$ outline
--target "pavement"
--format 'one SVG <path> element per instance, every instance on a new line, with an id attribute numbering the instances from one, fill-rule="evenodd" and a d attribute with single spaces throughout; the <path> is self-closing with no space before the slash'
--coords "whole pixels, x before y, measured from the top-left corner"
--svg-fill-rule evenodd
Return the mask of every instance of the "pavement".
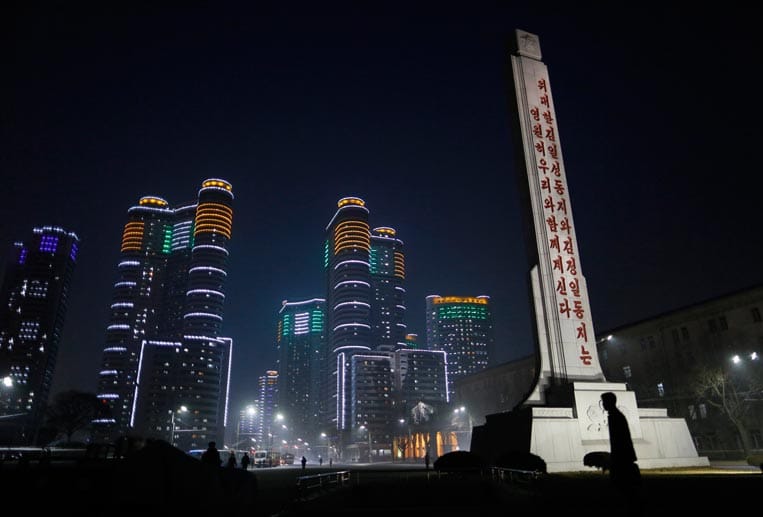
<path id="1" fill-rule="evenodd" d="M 296 466 L 243 470 L 222 469 L 210 478 L 197 460 L 164 451 L 137 462 L 114 460 L 52 464 L 45 468 L 32 464 L 22 471 L 10 461 L 0 465 L 0 483 L 6 504 L 32 502 L 39 508 L 84 515 L 112 515 L 208 515 L 234 512 L 259 517 L 286 517 L 324 514 L 404 517 L 412 514 L 465 515 L 477 512 L 483 515 L 530 512 L 536 515 L 630 515 L 657 516 L 695 513 L 704 516 L 711 501 L 733 501 L 733 508 L 756 507 L 763 480 L 760 468 L 736 462 L 714 462 L 708 467 L 643 470 L 641 484 L 630 496 L 614 490 L 607 475 L 595 469 L 586 472 L 546 474 L 533 481 L 496 482 L 488 475 L 428 471 L 420 464 L 381 463 L 322 466 L 308 464 L 306 469 Z M 329 486 L 303 493 L 297 491 L 297 479 L 302 476 L 324 474 L 344 470 L 349 473 L 343 486 Z"/>
<path id="2" fill-rule="evenodd" d="M 284 517 L 307 515 L 393 515 L 397 517 L 427 514 L 442 516 L 456 515 L 463 516 L 477 511 L 484 515 L 504 515 L 508 510 L 517 515 L 527 512 L 538 515 L 558 514 L 567 516 L 616 515 L 665 516 L 694 512 L 699 515 L 705 514 L 710 500 L 731 494 L 753 505 L 757 494 L 763 486 L 763 477 L 759 468 L 736 462 L 719 462 L 707 467 L 695 467 L 683 469 L 658 469 L 642 471 L 641 485 L 628 494 L 614 489 L 607 475 L 595 470 L 589 472 L 548 474 L 535 481 L 520 481 L 500 484 L 485 476 L 462 474 L 439 474 L 433 471 L 426 472 L 419 465 L 413 468 L 385 465 L 358 465 L 351 469 L 351 482 L 348 486 L 325 492 L 304 500 L 293 500 L 274 512 L 263 508 L 261 515 Z"/>

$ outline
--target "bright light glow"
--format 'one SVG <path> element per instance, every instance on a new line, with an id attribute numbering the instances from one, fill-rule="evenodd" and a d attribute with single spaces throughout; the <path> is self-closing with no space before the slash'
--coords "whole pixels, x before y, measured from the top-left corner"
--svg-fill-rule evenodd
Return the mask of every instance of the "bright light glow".
<path id="1" fill-rule="evenodd" d="M 346 280 L 348 281 L 343 281 L 336 284 L 334 288 L 335 289 L 336 289 L 340 286 L 346 284 L 360 284 L 370 288 L 370 284 L 364 281 L 352 280 Z"/>
<path id="2" fill-rule="evenodd" d="M 198 245 L 194 246 L 194 250 L 199 249 L 212 249 L 223 252 L 227 255 L 229 255 L 229 253 L 227 249 L 223 247 L 214 245 L 203 244 L 205 245 Z"/>
<path id="3" fill-rule="evenodd" d="M 335 331 L 340 328 L 347 327 L 362 327 L 370 329 L 370 325 L 365 324 L 361 323 L 348 323 L 344 324 L 341 324 L 333 328 L 334 332 Z"/>
<path id="4" fill-rule="evenodd" d="M 338 269 L 342 265 L 355 263 L 364 265 L 370 268 L 370 264 L 368 262 L 360 260 L 345 260 L 336 264 L 334 270 Z"/>
<path id="5" fill-rule="evenodd" d="M 466 297 L 449 296 L 445 297 L 438 297 L 434 298 L 433 303 L 436 304 L 459 303 L 479 304 L 484 305 L 488 304 L 488 300 L 487 297 L 479 296 L 481 297 Z"/>
<path id="6" fill-rule="evenodd" d="M 219 291 L 207 289 L 194 289 L 186 292 L 186 295 L 197 294 L 208 294 L 218 296 L 224 298 L 225 298 L 225 294 Z"/>
<path id="7" fill-rule="evenodd" d="M 731 359 L 734 364 L 739 364 L 737 363 L 741 362 L 741 359 L 739 355 L 734 355 Z"/>
<path id="8" fill-rule="evenodd" d="M 340 303 L 334 306 L 334 310 L 335 310 L 340 307 L 348 305 L 359 305 L 364 306 L 370 308 L 370 304 L 363 302 L 355 300 L 352 300 L 354 301 Z"/>
<path id="9" fill-rule="evenodd" d="M 7 388 L 12 387 L 13 385 L 13 379 L 9 376 L 7 376 L 3 378 L 3 386 Z"/>
<path id="10" fill-rule="evenodd" d="M 757 360 L 759 357 L 757 353 L 758 352 L 753 352 L 750 354 L 750 358 L 753 360 Z"/>
<path id="11" fill-rule="evenodd" d="M 224 320 L 223 319 L 222 316 L 216 314 L 199 312 L 195 312 L 193 313 L 188 313 L 184 315 L 184 318 L 195 317 L 207 317 L 216 319 L 220 321 Z"/>
<path id="12" fill-rule="evenodd" d="M 188 269 L 189 274 L 198 271 L 206 271 L 219 273 L 225 276 L 227 276 L 227 272 L 222 269 L 209 266 L 199 266 Z"/>

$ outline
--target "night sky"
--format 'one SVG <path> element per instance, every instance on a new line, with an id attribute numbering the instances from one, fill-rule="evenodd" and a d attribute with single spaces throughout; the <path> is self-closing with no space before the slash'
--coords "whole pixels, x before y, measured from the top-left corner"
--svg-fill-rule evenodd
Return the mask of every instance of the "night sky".
<path id="1" fill-rule="evenodd" d="M 425 339 L 424 311 L 426 295 L 490 295 L 496 322 L 496 364 L 528 355 L 533 350 L 526 257 L 510 130 L 506 44 L 517 27 L 538 35 L 550 77 L 578 240 L 581 269 L 587 280 L 595 330 L 600 332 L 762 282 L 760 221 L 761 161 L 756 152 L 760 144 L 760 32 L 754 12 L 697 12 L 639 3 L 634 10 L 523 8 L 508 7 L 509 2 L 403 3 L 356 2 L 374 8 L 324 3 L 317 9 L 286 2 L 276 9 L 263 3 L 189 2 L 152 6 L 130 3 L 26 2 L 1 8 L 2 27 L 0 242 L 3 250 L 30 236 L 34 226 L 55 225 L 76 233 L 82 239 L 54 382 L 54 392 L 72 388 L 95 392 L 126 211 L 145 195 L 158 195 L 173 205 L 194 200 L 202 180 L 216 176 L 232 182 L 236 198 L 223 332 L 233 339 L 232 409 L 256 398 L 256 378 L 275 364 L 276 323 L 281 302 L 326 296 L 322 260 L 325 229 L 341 196 L 359 196 L 367 202 L 371 226 L 393 226 L 405 244 L 408 330 Z"/>

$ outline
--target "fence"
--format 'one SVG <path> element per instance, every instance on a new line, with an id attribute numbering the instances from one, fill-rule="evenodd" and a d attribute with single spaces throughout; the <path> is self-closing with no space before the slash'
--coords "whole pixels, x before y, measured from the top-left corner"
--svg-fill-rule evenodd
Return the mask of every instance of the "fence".
<path id="1" fill-rule="evenodd" d="M 297 493 L 296 498 L 302 500 L 319 495 L 326 491 L 350 485 L 350 471 L 346 470 L 319 474 L 315 475 L 302 476 L 297 479 L 296 485 Z"/>

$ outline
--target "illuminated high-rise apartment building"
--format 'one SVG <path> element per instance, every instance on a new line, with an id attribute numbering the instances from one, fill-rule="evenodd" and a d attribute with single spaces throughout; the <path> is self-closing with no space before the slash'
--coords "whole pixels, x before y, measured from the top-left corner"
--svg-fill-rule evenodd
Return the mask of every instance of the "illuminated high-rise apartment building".
<path id="1" fill-rule="evenodd" d="M 231 237 L 233 192 L 230 183 L 219 178 L 203 181 L 195 202 L 172 207 L 162 197 L 146 196 L 128 210 L 128 220 L 124 228 L 116 281 L 112 296 L 110 321 L 107 328 L 101 368 L 98 378 L 98 397 L 111 408 L 111 416 L 97 421 L 100 438 L 111 439 L 130 433 L 165 439 L 183 448 L 205 447 L 209 440 L 222 442 L 226 423 L 232 340 L 221 335 L 228 259 L 228 242 Z"/>
<path id="2" fill-rule="evenodd" d="M 257 423 L 256 438 L 257 442 L 263 446 L 262 448 L 272 448 L 278 433 L 276 418 L 278 406 L 279 374 L 277 370 L 267 370 L 264 375 L 259 376 L 258 381 Z"/>
<path id="3" fill-rule="evenodd" d="M 3 424 L 0 428 L 0 439 L 6 444 L 32 444 L 44 418 L 44 412 L 49 396 L 66 314 L 71 280 L 76 260 L 79 243 L 77 235 L 57 227 L 34 228 L 30 240 L 14 243 L 12 257 L 7 262 L 0 297 L 0 418 Z"/>
<path id="4" fill-rule="evenodd" d="M 284 300 L 280 311 L 277 329 L 278 367 L 279 374 L 278 404 L 279 410 L 287 418 L 295 436 L 314 437 L 319 414 L 320 358 L 326 345 L 325 318 L 325 299 L 315 298 L 308 300 L 291 302 Z"/>
<path id="5" fill-rule="evenodd" d="M 327 271 L 327 287 L 326 306 L 328 341 L 323 377 L 325 389 L 320 400 L 326 404 L 324 423 L 328 430 L 337 431 L 343 445 L 363 443 L 378 455 L 391 450 L 395 419 L 395 351 L 406 347 L 404 286 L 405 270 L 403 244 L 392 227 L 380 227 L 370 230 L 369 213 L 364 201 L 356 196 L 339 199 L 337 211 L 328 225 L 324 263 Z"/>
<path id="6" fill-rule="evenodd" d="M 339 200 L 337 211 L 326 228 L 326 237 L 324 263 L 327 281 L 326 312 L 326 325 L 328 333 L 328 343 L 323 361 L 322 389 L 321 402 L 325 405 L 323 409 L 324 423 L 340 431 L 351 430 L 353 404 L 350 374 L 351 358 L 355 353 L 366 353 L 372 350 L 371 313 L 372 292 L 369 257 L 371 249 L 370 227 L 368 222 L 369 212 L 362 199 L 355 197 L 346 197 Z"/>
<path id="7" fill-rule="evenodd" d="M 468 297 L 429 295 L 426 299 L 426 320 L 427 348 L 431 350 L 440 350 L 447 353 L 448 388 L 451 397 L 453 393 L 453 381 L 467 375 L 481 371 L 488 367 L 489 354 L 493 347 L 493 324 L 489 296 Z"/>
<path id="8" fill-rule="evenodd" d="M 395 355 L 395 379 L 398 405 L 397 414 L 404 418 L 408 418 L 413 408 L 420 402 L 437 407 L 441 407 L 449 402 L 448 387 L 447 355 L 444 351 L 436 350 L 423 350 L 412 348 L 398 350 Z"/>
<path id="9" fill-rule="evenodd" d="M 396 237 L 396 232 L 393 228 L 385 227 L 373 228 L 371 233 L 370 268 L 373 299 L 371 306 L 371 322 L 373 341 L 373 348 L 378 351 L 392 352 L 407 345 L 405 338 L 406 333 L 405 316 L 406 307 L 404 293 L 405 265 L 402 241 Z"/>

